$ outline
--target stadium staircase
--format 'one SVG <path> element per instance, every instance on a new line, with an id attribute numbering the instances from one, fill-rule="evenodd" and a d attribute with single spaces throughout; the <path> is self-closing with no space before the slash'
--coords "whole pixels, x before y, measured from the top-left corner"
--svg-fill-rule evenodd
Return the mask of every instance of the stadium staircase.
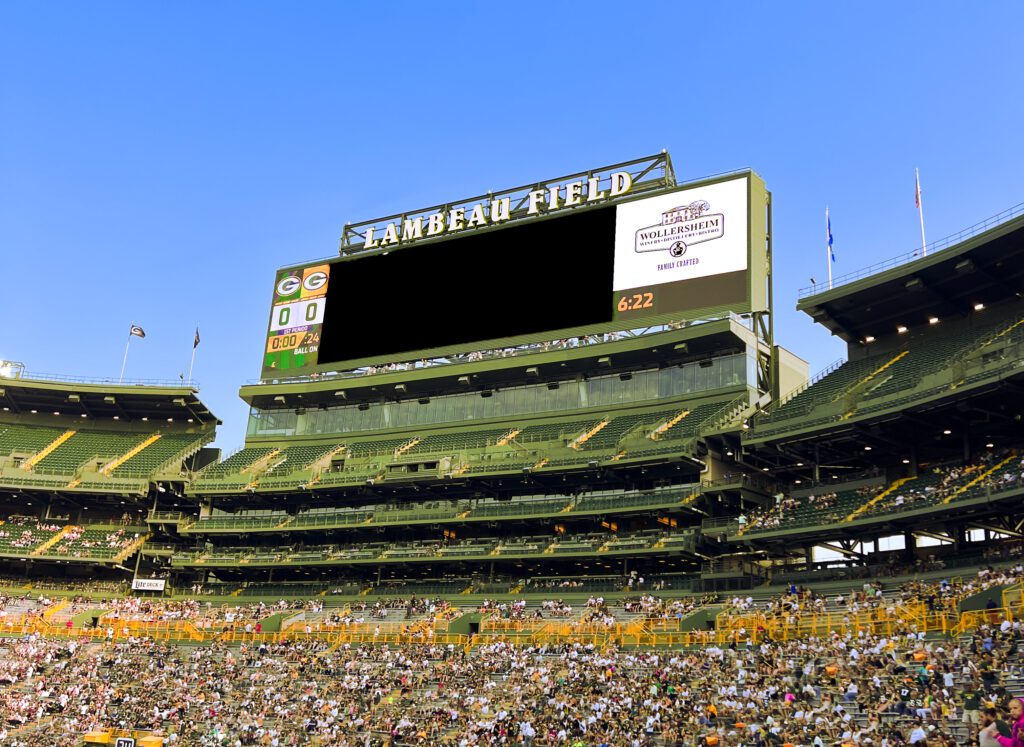
<path id="1" fill-rule="evenodd" d="M 70 531 L 76 528 L 75 526 L 70 524 L 65 526 L 59 531 L 54 534 L 31 552 L 31 556 L 39 556 L 45 554 L 47 550 L 59 543 Z"/>
<path id="2" fill-rule="evenodd" d="M 514 428 L 505 435 L 497 441 L 496 446 L 506 446 L 513 442 L 517 435 L 521 434 L 521 429 L 517 428 Z"/>
<path id="3" fill-rule="evenodd" d="M 161 434 L 153 434 L 145 440 L 107 464 L 99 470 L 100 474 L 107 475 L 149 446 L 156 442 L 161 438 Z"/>
<path id="4" fill-rule="evenodd" d="M 942 501 L 943 506 L 948 504 L 967 492 L 975 485 L 981 483 L 993 474 L 1012 461 L 1017 458 L 1016 454 L 1011 454 L 1004 459 L 988 469 L 984 471 L 973 479 L 961 486 Z"/>
<path id="5" fill-rule="evenodd" d="M 648 439 L 655 441 L 659 440 L 663 434 L 669 430 L 690 414 L 690 409 L 684 409 L 675 415 L 674 417 L 658 426 L 657 428 L 648 435 Z"/>
<path id="6" fill-rule="evenodd" d="M 148 539 L 153 535 L 146 533 L 137 539 L 115 555 L 113 558 L 114 563 L 118 564 L 122 563 L 141 549 Z"/>
<path id="7" fill-rule="evenodd" d="M 875 496 L 870 500 L 857 508 L 844 519 L 844 523 L 848 523 L 854 521 L 857 517 L 866 512 L 871 508 L 882 501 L 900 487 L 904 484 L 914 479 L 913 476 L 896 480 L 886 489 Z"/>
<path id="8" fill-rule="evenodd" d="M 30 471 L 42 460 L 75 435 L 76 431 L 70 429 L 60 434 L 57 438 L 50 443 L 41 450 L 22 463 L 21 468 L 26 471 Z"/>
<path id="9" fill-rule="evenodd" d="M 569 448 L 578 450 L 588 441 L 609 425 L 611 419 L 605 418 L 588 430 L 578 436 L 569 443 Z"/>
<path id="10" fill-rule="evenodd" d="M 395 459 L 397 459 L 415 447 L 422 439 L 418 437 L 414 437 L 403 445 L 395 449 L 394 454 Z"/>
<path id="11" fill-rule="evenodd" d="M 845 392 L 844 397 L 846 404 L 846 411 L 842 417 L 845 420 L 852 416 L 856 411 L 856 405 L 862 395 L 880 375 L 908 355 L 910 351 L 905 348 L 882 365 L 854 384 Z"/>

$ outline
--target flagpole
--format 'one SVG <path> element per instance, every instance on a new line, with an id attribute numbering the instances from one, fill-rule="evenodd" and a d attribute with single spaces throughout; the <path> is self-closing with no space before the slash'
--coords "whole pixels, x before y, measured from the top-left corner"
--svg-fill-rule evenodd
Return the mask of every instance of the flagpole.
<path id="1" fill-rule="evenodd" d="M 920 227 L 922 246 L 922 256 L 927 256 L 927 246 L 925 236 L 925 231 L 923 217 L 923 200 L 921 196 L 921 192 L 919 178 L 919 172 L 917 168 L 915 168 L 915 174 L 917 201 L 917 205 L 919 212 Z"/>
<path id="2" fill-rule="evenodd" d="M 119 384 L 123 383 L 123 379 L 125 370 L 128 353 L 130 342 L 132 336 L 130 332 L 128 339 L 126 343 L 120 375 L 119 380 Z M 132 322 L 132 327 L 134 327 L 134 322 Z"/>
<path id="3" fill-rule="evenodd" d="M 833 286 L 832 257 L 831 247 L 829 244 L 830 233 L 829 218 L 829 209 L 826 205 L 826 259 L 828 271 L 828 286 L 831 291 Z"/>
<path id="4" fill-rule="evenodd" d="M 194 345 L 193 347 L 187 381 L 188 384 L 191 384 L 192 380 L 192 373 L 194 365 L 196 354 L 197 349 L 198 345 Z"/>

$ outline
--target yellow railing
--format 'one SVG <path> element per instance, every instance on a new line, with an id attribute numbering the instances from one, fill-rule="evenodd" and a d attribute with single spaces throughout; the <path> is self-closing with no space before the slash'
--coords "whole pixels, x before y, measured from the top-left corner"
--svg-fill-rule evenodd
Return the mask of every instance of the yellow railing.
<path id="1" fill-rule="evenodd" d="M 766 615 L 762 613 L 721 614 L 716 621 L 716 634 L 720 642 L 750 638 L 757 640 L 766 637 L 776 640 L 791 640 L 805 637 L 826 635 L 832 632 L 844 633 L 858 631 L 888 635 L 910 629 L 920 632 L 949 632 L 958 625 L 959 617 L 953 607 L 930 610 L 921 602 L 898 605 L 892 613 L 883 608 L 871 609 L 856 613 L 837 611 L 815 613 L 807 612 Z"/>
<path id="2" fill-rule="evenodd" d="M 433 629 L 436 621 L 423 621 L 431 624 L 387 625 L 362 624 L 357 626 L 314 629 L 307 633 L 302 626 L 278 632 L 255 632 L 252 625 L 210 620 L 197 624 L 187 620 L 151 622 L 103 618 L 97 627 L 74 628 L 52 623 L 35 613 L 0 620 L 0 635 L 22 635 L 36 633 L 49 637 L 68 637 L 115 641 L 144 637 L 171 642 L 206 642 L 249 643 L 306 640 L 318 640 L 328 644 L 331 651 L 343 645 L 429 643 L 465 647 L 502 640 L 539 644 L 580 643 L 650 647 L 741 644 L 766 640 L 785 641 L 830 634 L 862 631 L 873 634 L 890 636 L 911 631 L 957 636 L 981 626 L 1024 617 L 1020 602 L 997 609 L 957 612 L 955 608 L 928 610 L 921 603 L 902 605 L 892 615 L 882 608 L 855 614 L 833 612 L 795 616 L 752 614 L 721 614 L 714 630 L 679 631 L 680 620 L 645 620 L 622 624 L 583 623 L 577 620 L 557 621 L 484 619 L 478 636 L 457 635 Z"/>

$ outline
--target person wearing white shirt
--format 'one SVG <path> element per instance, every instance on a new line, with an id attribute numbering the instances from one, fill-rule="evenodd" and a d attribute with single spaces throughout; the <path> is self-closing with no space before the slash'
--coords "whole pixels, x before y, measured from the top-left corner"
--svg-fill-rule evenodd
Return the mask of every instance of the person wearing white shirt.
<path id="1" fill-rule="evenodd" d="M 909 739 L 910 744 L 916 744 L 920 742 L 924 742 L 927 738 L 927 733 L 924 728 L 922 723 L 918 720 L 910 734 Z"/>

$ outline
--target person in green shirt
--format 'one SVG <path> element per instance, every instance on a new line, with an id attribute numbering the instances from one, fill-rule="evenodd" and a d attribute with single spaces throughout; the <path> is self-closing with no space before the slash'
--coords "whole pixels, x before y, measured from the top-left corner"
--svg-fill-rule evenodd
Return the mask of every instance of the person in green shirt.
<path id="1" fill-rule="evenodd" d="M 980 710 L 985 694 L 980 688 L 973 688 L 965 691 L 964 696 L 962 722 L 969 727 L 981 725 L 981 715 Z"/>

